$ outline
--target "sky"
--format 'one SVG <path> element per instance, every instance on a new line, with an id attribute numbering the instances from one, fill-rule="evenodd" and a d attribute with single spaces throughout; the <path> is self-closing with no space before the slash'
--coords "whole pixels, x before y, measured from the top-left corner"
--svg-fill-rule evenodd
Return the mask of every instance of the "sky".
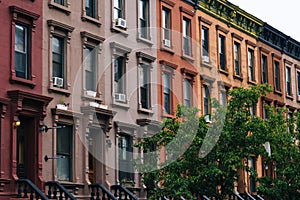
<path id="1" fill-rule="evenodd" d="M 242 9 L 258 18 L 272 26 L 278 30 L 289 36 L 290 36 L 300 42 L 300 0 L 287 0 L 283 1 L 275 0 L 227 0 L 230 2 L 238 6 Z"/>

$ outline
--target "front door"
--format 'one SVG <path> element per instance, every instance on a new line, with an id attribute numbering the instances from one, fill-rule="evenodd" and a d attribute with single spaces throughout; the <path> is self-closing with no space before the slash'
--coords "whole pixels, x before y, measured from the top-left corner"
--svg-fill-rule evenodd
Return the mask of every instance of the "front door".
<path id="1" fill-rule="evenodd" d="M 35 124 L 35 120 L 33 117 L 19 116 L 19 119 L 21 123 L 19 127 L 17 127 L 17 174 L 18 178 L 23 179 L 29 179 L 32 181 L 36 181 L 34 180 L 35 160 L 36 149 L 35 136 L 35 131 L 36 127 Z"/>

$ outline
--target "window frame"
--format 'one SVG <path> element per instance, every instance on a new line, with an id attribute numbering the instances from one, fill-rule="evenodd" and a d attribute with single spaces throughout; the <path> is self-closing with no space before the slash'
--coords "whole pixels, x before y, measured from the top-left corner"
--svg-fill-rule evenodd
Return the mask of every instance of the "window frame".
<path id="1" fill-rule="evenodd" d="M 268 74 L 269 74 L 268 69 L 268 55 L 264 54 L 266 53 L 261 53 L 261 82 L 262 84 L 267 83 L 269 83 L 269 79 Z M 264 63 L 264 59 L 265 57 L 265 61 Z M 265 72 L 265 76 L 264 74 Z"/>
<path id="2" fill-rule="evenodd" d="M 65 13 L 68 15 L 71 13 L 71 9 L 70 8 L 71 5 L 70 1 L 72 0 L 63 0 L 66 2 L 65 5 L 60 4 L 55 2 L 55 0 L 49 0 L 48 5 L 49 8 L 51 9 L 55 9 Z"/>
<path id="3" fill-rule="evenodd" d="M 70 46 L 71 34 L 75 28 L 70 26 L 54 20 L 48 20 L 47 22 L 49 29 L 49 48 L 48 52 L 49 64 L 49 73 L 48 71 L 49 77 L 49 89 L 48 87 L 49 92 L 56 92 L 64 94 L 69 97 L 70 93 L 71 84 L 70 81 Z M 64 88 L 62 88 L 54 87 L 53 82 L 53 70 L 52 59 L 53 61 L 52 52 L 52 41 L 54 36 L 64 38 L 65 44 L 65 71 Z"/>
<path id="4" fill-rule="evenodd" d="M 204 63 L 210 63 L 210 56 L 209 49 L 210 51 L 209 44 L 210 46 L 209 37 L 209 27 L 205 26 L 206 25 L 201 25 L 201 59 L 203 63 Z M 204 56 L 207 56 L 208 58 L 208 62 L 204 59 Z M 205 41 L 207 43 L 206 47 L 204 47 L 205 45 L 204 46 Z M 207 38 L 204 36 L 205 34 L 203 33 L 206 33 Z M 205 51 L 206 53 L 208 55 L 205 55 Z M 206 40 L 204 39 L 206 38 Z"/>
<path id="5" fill-rule="evenodd" d="M 172 32 L 172 11 L 174 4 L 173 6 L 167 5 L 162 5 L 161 8 L 161 49 L 171 53 L 174 53 L 173 48 L 172 37 L 173 39 Z M 163 21 L 165 21 L 164 15 L 164 12 L 168 13 L 168 17 L 166 21 L 168 22 L 167 24 Z M 168 37 L 166 37 L 166 32 L 168 33 Z M 170 45 L 165 44 L 167 43 L 170 43 Z M 168 42 L 165 42 L 165 40 L 168 40 Z"/>
<path id="6" fill-rule="evenodd" d="M 137 0 L 138 2 L 138 28 L 139 26 L 138 33 L 138 38 L 144 40 L 151 40 L 150 31 L 150 19 L 151 14 L 150 9 L 150 4 L 149 0 Z M 142 1 L 144 6 L 145 4 L 145 8 L 140 8 Z M 142 24 L 143 19 L 145 22 L 145 26 L 142 26 L 143 22 Z M 145 16 L 142 17 L 142 12 Z M 145 35 L 144 36 L 143 31 L 145 31 Z M 143 12 L 140 11 L 143 10 Z"/>
<path id="7" fill-rule="evenodd" d="M 248 82 L 252 82 L 254 83 L 256 82 L 255 67 L 256 69 L 255 64 L 255 50 L 252 48 L 248 47 L 247 50 L 247 61 L 248 71 L 247 69 L 248 73 Z M 251 58 L 252 64 L 250 67 L 249 63 L 250 59 L 249 54 L 250 53 L 252 60 Z M 252 70 L 252 71 L 249 70 L 253 69 Z"/>
<path id="8" fill-rule="evenodd" d="M 82 21 L 87 22 L 94 24 L 99 27 L 101 27 L 102 23 L 100 19 L 101 19 L 99 15 L 101 13 L 100 10 L 99 0 L 89 0 L 87 1 L 92 1 L 93 7 L 94 12 L 93 10 L 92 16 L 88 15 L 87 10 L 87 4 L 86 6 L 87 0 L 82 0 L 82 15 L 81 17 Z"/>
<path id="9" fill-rule="evenodd" d="M 234 76 L 238 77 L 242 77 L 242 69 L 241 64 L 242 66 L 241 53 L 241 43 L 238 41 L 237 40 L 233 40 L 233 62 L 234 72 Z M 238 66 L 235 65 L 239 64 L 238 65 Z M 237 49 L 237 53 L 236 51 Z"/>
<path id="10" fill-rule="evenodd" d="M 152 91 L 151 93 L 152 87 L 151 88 L 152 78 L 152 72 L 153 68 L 152 64 L 156 59 L 156 58 L 150 55 L 146 54 L 142 52 L 136 52 L 137 59 L 138 65 L 138 71 L 137 69 L 138 75 L 138 88 L 139 86 L 138 95 L 138 111 L 150 114 L 153 114 L 152 109 Z M 141 80 L 140 73 L 143 68 L 143 76 L 146 75 L 144 73 L 146 72 L 147 79 L 146 81 L 147 95 L 146 100 L 147 98 L 147 105 L 149 106 L 144 107 L 143 105 L 142 98 L 143 100 L 142 94 L 143 96 L 142 90 L 141 92 L 142 86 L 140 80 Z M 144 77 L 143 77 L 143 81 L 145 80 Z"/>
<path id="11" fill-rule="evenodd" d="M 182 19 L 182 55 L 185 56 L 192 57 L 192 34 L 191 19 L 185 16 L 183 16 Z"/>
<path id="12" fill-rule="evenodd" d="M 219 70 L 224 71 L 228 71 L 226 56 L 226 36 L 224 34 L 220 34 L 219 32 L 218 37 L 218 64 Z M 222 59 L 224 63 L 224 67 L 222 64 Z M 223 43 L 223 47 L 222 49 L 222 45 Z"/>
<path id="13" fill-rule="evenodd" d="M 121 5 L 120 7 L 116 7 L 115 4 L 115 0 L 113 0 L 112 3 L 112 11 L 111 9 L 112 15 L 111 14 L 112 19 L 112 23 L 111 27 L 112 31 L 116 31 L 117 32 L 126 35 L 124 36 L 128 36 L 127 29 L 127 25 L 126 8 L 127 4 L 125 0 L 119 0 Z M 126 27 L 118 27 L 116 23 L 118 19 L 118 18 L 122 18 L 122 19 L 126 20 Z M 116 9 L 120 11 L 121 13 L 121 17 L 115 18 L 115 11 Z"/>
<path id="14" fill-rule="evenodd" d="M 202 92 L 203 108 L 203 112 L 202 110 L 203 116 L 211 115 L 211 98 L 210 85 L 204 83 L 202 86 Z M 207 106 L 206 103 L 206 99 L 207 101 Z"/>
<path id="15" fill-rule="evenodd" d="M 286 64 L 285 69 L 285 80 L 286 96 L 289 98 L 293 98 L 293 93 L 292 89 L 293 91 L 292 84 L 292 78 L 291 74 L 292 74 L 291 66 L 290 66 Z"/>
<path id="16" fill-rule="evenodd" d="M 276 59 L 273 59 L 273 63 L 274 79 L 274 91 L 278 93 L 281 93 L 282 89 L 281 91 L 281 79 L 282 79 L 280 75 L 281 75 L 281 69 L 280 71 L 281 66 L 280 65 L 280 61 Z"/>
<path id="17" fill-rule="evenodd" d="M 189 107 L 193 105 L 193 100 L 192 96 L 193 92 L 193 88 L 192 79 L 185 77 L 187 78 L 183 78 L 183 104 L 184 106 L 188 106 Z M 188 104 L 186 103 L 187 101 L 188 103 Z"/>
<path id="18" fill-rule="evenodd" d="M 128 70 L 128 54 L 131 53 L 132 49 L 124 46 L 120 44 L 115 42 L 111 42 L 110 45 L 110 47 L 112 51 L 112 63 L 111 61 L 112 69 L 111 67 L 112 76 L 111 74 L 112 80 L 112 88 L 113 100 L 113 104 L 118 105 L 122 107 L 128 107 L 127 88 L 127 78 L 126 73 Z M 124 91 L 123 91 L 126 98 L 124 102 L 118 101 L 116 100 L 115 95 L 116 94 L 117 94 L 115 90 L 115 80 L 114 75 L 115 77 L 115 72 L 114 67 L 115 69 L 115 63 L 116 59 L 123 59 L 123 65 L 125 76 L 123 81 L 124 85 Z"/>
<path id="19" fill-rule="evenodd" d="M 295 69 L 296 73 L 295 77 L 296 75 L 296 79 L 297 93 L 297 100 L 299 103 L 300 99 L 300 67 L 297 65 L 295 65 L 296 69 L 296 71 Z"/>
<path id="20" fill-rule="evenodd" d="M 40 66 L 36 66 L 36 64 L 34 61 L 35 57 L 34 52 L 32 50 L 37 48 L 35 42 L 34 42 L 36 37 L 35 36 L 37 21 L 39 19 L 40 15 L 23 9 L 19 7 L 14 6 L 10 6 L 9 8 L 12 16 L 11 27 L 11 43 L 10 70 L 10 83 L 16 83 L 26 85 L 30 87 L 30 88 L 34 88 L 36 84 L 35 79 L 36 81 L 36 75 L 35 75 L 37 68 L 40 68 Z M 28 45 L 28 54 L 30 55 L 27 55 L 28 59 L 28 66 L 27 66 L 29 73 L 28 78 L 29 76 L 29 79 L 25 79 L 17 76 L 15 68 L 15 45 L 16 27 L 17 23 L 27 27 L 28 29 L 29 44 Z"/>
<path id="21" fill-rule="evenodd" d="M 101 102 L 102 100 L 101 93 L 101 89 L 99 84 L 100 80 L 100 72 L 99 63 L 100 57 L 102 50 L 102 45 L 105 39 L 101 37 L 90 33 L 85 31 L 83 31 L 79 34 L 81 34 L 82 42 L 82 47 L 83 51 L 82 56 L 83 63 L 84 63 L 84 57 L 85 59 L 84 50 L 85 48 L 90 47 L 94 48 L 96 60 L 95 64 L 97 70 L 95 80 L 96 78 L 96 83 L 95 87 L 96 87 L 94 92 L 96 92 L 96 96 L 94 97 L 90 96 L 92 95 L 87 95 L 88 91 L 86 88 L 86 75 L 84 66 L 83 64 L 82 70 L 82 78 L 83 76 L 82 83 L 83 93 L 82 95 L 84 98 L 91 99 Z"/>

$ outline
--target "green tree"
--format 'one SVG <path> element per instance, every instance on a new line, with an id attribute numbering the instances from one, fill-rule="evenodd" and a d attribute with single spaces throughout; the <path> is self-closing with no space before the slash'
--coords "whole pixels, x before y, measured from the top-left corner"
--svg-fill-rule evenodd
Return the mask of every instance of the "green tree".
<path id="1" fill-rule="evenodd" d="M 299 176 L 293 176 L 300 172 L 299 167 L 294 166 L 290 169 L 284 166 L 278 165 L 281 163 L 287 165 L 291 162 L 296 166 L 298 162 L 293 158 L 299 155 L 295 140 L 299 138 L 298 131 L 293 125 L 295 123 L 286 123 L 283 113 L 270 109 L 270 118 L 265 120 L 251 115 L 249 107 L 257 104 L 259 97 L 266 95 L 266 93 L 272 91 L 271 87 L 267 85 L 256 85 L 248 89 L 242 88 L 238 88 L 234 89 L 229 92 L 230 98 L 226 109 L 219 105 L 217 101 L 213 101 L 214 113 L 212 117 L 213 123 L 207 124 L 203 117 L 198 117 L 198 109 L 189 107 L 178 106 L 177 111 L 176 118 L 172 119 L 165 119 L 160 131 L 152 137 L 145 138 L 135 145 L 143 149 L 146 154 L 145 160 L 149 161 L 136 165 L 143 175 L 145 184 L 148 189 L 149 199 L 154 199 L 161 196 L 167 196 L 173 199 L 179 199 L 184 196 L 187 199 L 195 199 L 198 195 L 203 194 L 221 199 L 231 194 L 238 179 L 238 171 L 243 170 L 249 172 L 256 178 L 257 173 L 244 164 L 243 160 L 248 160 L 249 155 L 257 157 L 260 155 L 267 158 L 269 162 L 276 162 L 277 170 L 282 169 L 289 169 L 278 177 L 282 179 L 291 175 L 289 181 L 295 181 L 291 178 L 297 179 L 299 184 Z M 267 189 L 268 184 L 272 183 L 276 192 L 281 194 L 288 186 L 295 194 L 300 192 L 296 190 L 300 186 L 287 183 L 283 188 L 282 183 L 278 183 L 274 180 L 270 178 L 261 178 L 260 183 L 259 192 L 270 196 L 274 191 Z M 162 146 L 167 153 L 167 157 L 165 162 L 161 162 L 155 170 L 151 170 L 151 166 L 158 161 L 159 153 L 155 150 L 161 148 Z M 272 148 L 272 156 L 269 158 L 263 144 L 270 141 Z M 285 155 L 280 154 L 280 149 L 282 145 L 287 146 Z M 293 137 L 286 136 L 291 133 Z M 282 161 L 276 161 L 282 158 Z M 276 187 L 280 187 L 281 191 Z M 289 153 L 293 155 L 287 155 Z"/>

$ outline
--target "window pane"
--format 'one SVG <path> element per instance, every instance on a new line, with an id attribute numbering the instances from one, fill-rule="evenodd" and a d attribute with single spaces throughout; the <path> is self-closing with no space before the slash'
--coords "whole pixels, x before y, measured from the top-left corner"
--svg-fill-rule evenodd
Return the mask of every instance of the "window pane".
<path id="1" fill-rule="evenodd" d="M 254 53 L 252 49 L 248 49 L 248 59 L 249 75 L 249 79 L 250 81 L 254 81 L 254 59 L 253 61 L 254 57 L 253 58 L 254 54 Z"/>
<path id="2" fill-rule="evenodd" d="M 264 55 L 262 55 L 262 83 L 266 83 L 268 82 L 268 78 L 267 65 L 267 57 Z"/>
<path id="3" fill-rule="evenodd" d="M 298 99 L 300 96 L 300 72 L 297 72 L 297 80 L 298 86 L 297 84 L 298 90 Z"/>
<path id="4" fill-rule="evenodd" d="M 28 28 L 24 26 L 16 24 L 15 27 L 15 50 L 14 57 L 15 55 L 14 61 L 14 65 L 16 73 L 16 76 L 20 78 L 28 79 L 30 78 L 29 73 L 29 56 L 28 49 L 29 51 L 28 44 L 29 40 L 28 33 Z"/>
<path id="5" fill-rule="evenodd" d="M 149 104 L 150 100 L 149 101 L 150 96 L 149 81 L 149 71 L 147 67 L 148 66 L 143 66 L 139 68 L 140 74 L 139 72 L 140 84 L 140 92 L 141 102 L 142 108 L 148 109 L 149 108 Z"/>
<path id="6" fill-rule="evenodd" d="M 225 37 L 223 35 L 219 35 L 219 59 L 220 59 L 219 61 L 220 69 L 225 70 L 226 70 L 226 61 L 225 46 Z"/>
<path id="7" fill-rule="evenodd" d="M 163 81 L 164 85 L 163 84 L 164 90 L 164 109 L 166 113 L 170 114 L 171 110 L 171 95 L 170 90 L 171 84 L 170 75 L 168 73 L 164 73 L 163 77 Z"/>
<path id="8" fill-rule="evenodd" d="M 17 25 L 16 24 L 15 31 L 16 29 L 15 36 L 15 51 L 17 51 L 21 52 L 26 53 L 27 49 L 26 46 L 27 40 L 26 42 L 27 38 L 27 28 L 23 26 Z"/>
<path id="9" fill-rule="evenodd" d="M 64 78 L 64 43 L 64 39 L 62 38 L 57 37 L 53 37 L 52 40 L 52 59 L 53 77 L 57 77 Z"/>
<path id="10" fill-rule="evenodd" d="M 120 93 L 125 94 L 125 77 L 125 64 L 124 57 L 117 57 L 119 58 L 115 58 L 114 65 L 114 85 L 115 93 Z"/>
<path id="11" fill-rule="evenodd" d="M 203 25 L 202 27 L 202 56 L 208 56 L 209 45 L 207 44 L 209 44 L 208 35 L 208 28 L 204 27 Z"/>
<path id="12" fill-rule="evenodd" d="M 184 79 L 184 105 L 186 106 L 190 106 L 191 94 L 191 85 L 190 80 L 186 79 Z"/>

